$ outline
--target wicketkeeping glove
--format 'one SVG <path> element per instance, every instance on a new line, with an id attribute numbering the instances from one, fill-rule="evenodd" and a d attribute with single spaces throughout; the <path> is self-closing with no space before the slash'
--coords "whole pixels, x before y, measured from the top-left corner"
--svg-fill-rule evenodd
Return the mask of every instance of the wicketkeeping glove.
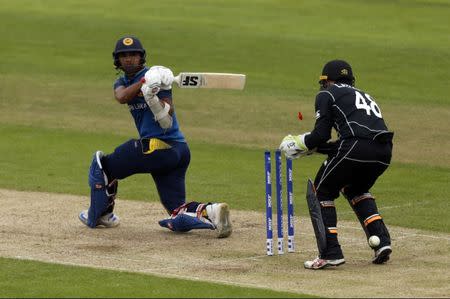
<path id="1" fill-rule="evenodd" d="M 304 142 L 304 139 L 306 135 L 311 134 L 308 132 L 297 136 L 288 135 L 284 137 L 279 147 L 279 148 L 283 153 L 284 151 L 285 156 L 290 159 L 296 159 L 302 156 L 307 155 L 313 153 L 306 146 Z"/>

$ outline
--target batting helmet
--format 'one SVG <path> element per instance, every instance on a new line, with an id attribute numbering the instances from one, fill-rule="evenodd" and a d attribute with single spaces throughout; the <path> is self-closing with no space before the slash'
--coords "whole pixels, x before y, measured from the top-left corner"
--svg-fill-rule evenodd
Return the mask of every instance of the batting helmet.
<path id="1" fill-rule="evenodd" d="M 118 56 L 119 53 L 130 52 L 137 52 L 141 53 L 141 59 L 140 63 L 145 64 L 146 52 L 141 43 L 136 37 L 130 36 L 125 36 L 127 37 L 120 38 L 116 43 L 115 48 L 112 54 L 114 60 L 114 64 L 118 69 L 120 66 L 120 64 Z"/>
<path id="2" fill-rule="evenodd" d="M 322 70 L 322 74 L 319 78 L 320 85 L 324 80 L 328 80 L 345 83 L 349 84 L 353 86 L 355 81 L 352 70 L 350 64 L 343 60 L 333 60 L 326 63 Z"/>

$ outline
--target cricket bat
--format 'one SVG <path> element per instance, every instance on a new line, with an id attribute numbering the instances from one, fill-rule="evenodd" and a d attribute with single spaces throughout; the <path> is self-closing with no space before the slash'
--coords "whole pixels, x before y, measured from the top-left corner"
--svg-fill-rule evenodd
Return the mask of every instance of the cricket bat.
<path id="1" fill-rule="evenodd" d="M 243 90 L 245 85 L 246 79 L 246 75 L 242 74 L 222 73 L 212 73 L 190 72 L 183 72 L 175 76 L 174 80 L 180 88 L 195 88 L 218 89 L 228 89 Z"/>

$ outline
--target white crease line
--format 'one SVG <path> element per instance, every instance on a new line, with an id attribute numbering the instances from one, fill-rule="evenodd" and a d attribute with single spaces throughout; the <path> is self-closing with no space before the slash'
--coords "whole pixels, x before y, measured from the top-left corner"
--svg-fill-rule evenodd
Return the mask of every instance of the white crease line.
<path id="1" fill-rule="evenodd" d="M 127 268 L 123 268 L 112 266 L 98 265 L 94 265 L 91 263 L 77 262 L 73 262 L 63 261 L 59 259 L 49 258 L 46 256 L 38 255 L 33 257 L 19 256 L 15 256 L 14 259 L 37 261 L 49 263 L 76 266 L 92 267 L 100 269 L 111 269 L 124 271 L 129 272 L 135 272 Z M 123 261 L 123 260 L 137 262 L 144 262 L 147 260 L 135 260 L 127 258 L 118 258 L 106 256 L 90 255 L 93 257 L 98 258 L 117 259 Z M 149 268 L 149 270 L 159 271 L 160 270 L 175 270 L 180 268 L 176 266 L 168 267 L 163 267 Z"/>
<path id="2" fill-rule="evenodd" d="M 433 202 L 431 201 L 424 201 L 417 203 L 418 202 L 412 203 L 408 203 L 400 205 L 386 206 L 382 206 L 378 207 L 381 213 L 384 210 L 399 208 L 402 208 L 414 206 L 423 206 L 424 204 L 428 204 Z M 341 215 L 350 215 L 355 213 L 352 211 L 344 211 L 342 212 L 338 212 L 338 216 Z"/>
<path id="3" fill-rule="evenodd" d="M 436 239 L 440 239 L 443 240 L 450 241 L 450 237 L 440 236 L 426 235 L 422 234 L 412 233 L 403 232 L 401 233 L 405 235 L 404 236 L 396 237 L 398 238 L 415 237 L 424 237 Z"/>
<path id="4" fill-rule="evenodd" d="M 444 236 L 429 235 L 425 234 L 411 233 L 399 231 L 395 230 L 397 229 L 392 229 L 390 230 L 391 234 L 397 234 L 401 235 L 399 236 L 394 237 L 400 239 L 398 238 L 417 237 L 422 237 L 435 239 L 442 240 L 450 241 L 450 237 Z M 362 228 L 353 226 L 341 225 L 338 224 L 338 229 L 340 228 L 356 230 L 362 230 Z M 301 232 L 296 234 L 310 236 L 315 236 L 314 234 L 310 233 Z M 357 240 L 354 238 L 346 238 L 342 236 L 338 238 L 340 239 Z"/>
<path id="5" fill-rule="evenodd" d="M 436 239 L 450 241 L 450 237 L 445 236 L 441 236 L 424 234 L 411 233 L 400 231 L 395 230 L 397 229 L 390 229 L 390 232 L 393 233 L 402 235 L 407 236 L 413 237 L 417 236 L 418 237 L 423 237 Z M 363 228 L 358 227 L 342 225 L 339 226 L 346 229 L 360 230 Z"/>

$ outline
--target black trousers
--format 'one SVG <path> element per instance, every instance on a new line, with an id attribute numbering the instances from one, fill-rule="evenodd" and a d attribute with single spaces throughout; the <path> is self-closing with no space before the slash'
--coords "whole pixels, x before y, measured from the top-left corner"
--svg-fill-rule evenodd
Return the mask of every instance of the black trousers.
<path id="1" fill-rule="evenodd" d="M 317 193 L 317 198 L 319 202 L 333 201 L 339 197 L 339 193 L 345 186 L 345 196 L 350 199 L 368 192 L 374 184 L 379 176 L 388 168 L 391 159 L 392 149 L 392 141 L 382 142 L 372 140 L 352 138 L 341 140 L 331 145 L 327 145 L 328 158 L 321 166 L 315 178 L 315 185 Z M 321 254 L 321 258 L 328 259 L 338 259 L 343 258 L 343 254 L 337 238 L 337 217 L 335 207 L 329 205 L 321 207 L 323 221 L 326 228 L 327 249 Z M 383 245 L 390 245 L 390 238 L 387 229 L 382 221 L 374 221 L 368 228 L 363 224 L 364 230 L 369 229 L 371 234 L 379 235 Z M 378 214 L 378 210 L 374 201 L 368 201 L 366 206 L 353 207 L 361 223 L 368 215 Z"/>
<path id="2" fill-rule="evenodd" d="M 351 138 L 338 141 L 329 152 L 329 156 L 319 169 L 314 182 L 317 193 L 317 197 L 319 201 L 326 201 L 333 200 L 339 197 L 340 190 L 345 186 L 346 195 L 351 198 L 360 195 L 369 191 L 376 181 L 379 176 L 387 169 L 390 163 L 392 154 L 392 141 L 388 141 L 383 143 L 368 139 Z"/>

